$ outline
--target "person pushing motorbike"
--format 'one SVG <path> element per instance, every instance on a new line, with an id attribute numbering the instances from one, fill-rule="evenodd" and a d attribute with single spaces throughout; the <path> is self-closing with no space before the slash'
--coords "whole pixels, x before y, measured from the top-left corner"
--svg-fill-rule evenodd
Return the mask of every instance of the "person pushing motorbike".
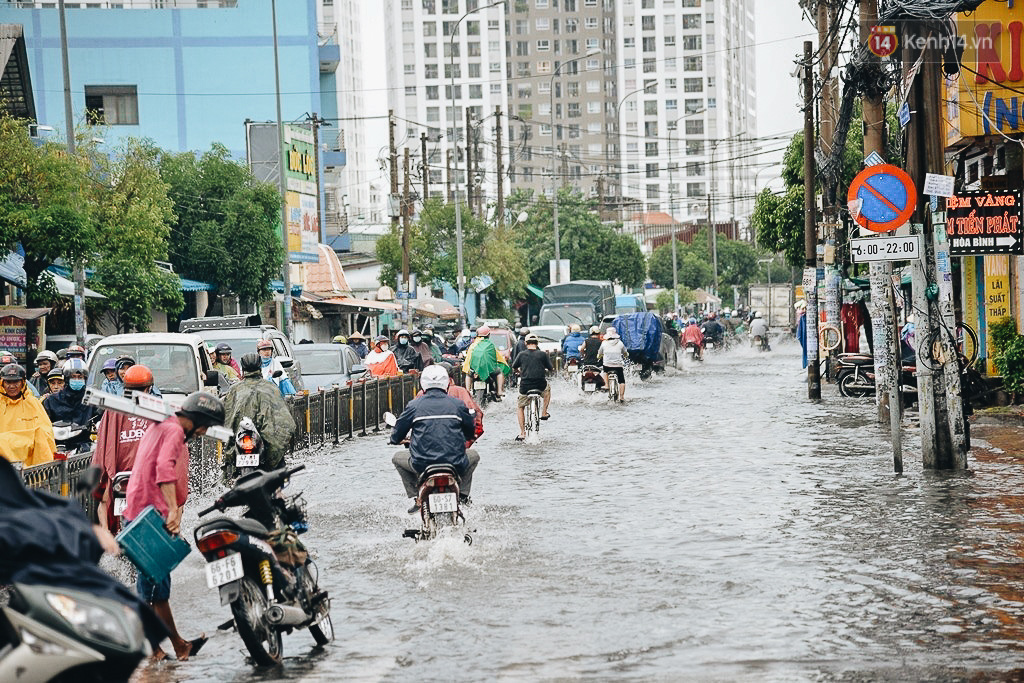
<path id="1" fill-rule="evenodd" d="M 473 473 L 479 461 L 479 455 L 466 449 L 466 443 L 476 438 L 474 417 L 463 402 L 448 395 L 449 375 L 442 366 L 432 365 L 420 374 L 420 383 L 424 392 L 422 396 L 411 401 L 399 417 L 391 433 L 389 443 L 398 445 L 409 435 L 409 448 L 401 450 L 393 456 L 393 463 L 401 478 L 408 497 L 416 499 L 419 476 L 431 465 L 446 464 L 455 466 L 460 480 L 460 492 L 464 502 L 468 502 L 472 484 Z M 420 509 L 417 504 L 408 510 L 411 515 Z"/>

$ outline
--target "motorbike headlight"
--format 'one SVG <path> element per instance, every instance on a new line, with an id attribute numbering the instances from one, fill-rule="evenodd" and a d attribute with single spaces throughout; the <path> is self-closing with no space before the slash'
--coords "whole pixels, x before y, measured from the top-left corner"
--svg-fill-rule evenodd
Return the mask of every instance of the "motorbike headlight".
<path id="1" fill-rule="evenodd" d="M 92 640 L 127 648 L 133 645 L 133 634 L 137 639 L 142 627 L 137 615 L 128 608 L 123 606 L 124 618 L 120 619 L 117 614 L 98 604 L 56 593 L 46 593 L 47 602 L 59 614 L 82 636 Z M 129 628 L 134 632 L 130 633 Z"/>

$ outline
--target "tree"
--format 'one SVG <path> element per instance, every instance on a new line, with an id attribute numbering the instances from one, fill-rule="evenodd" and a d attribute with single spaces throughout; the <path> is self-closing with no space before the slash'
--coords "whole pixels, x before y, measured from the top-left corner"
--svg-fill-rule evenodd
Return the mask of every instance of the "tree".
<path id="1" fill-rule="evenodd" d="M 46 306 L 57 297 L 52 278 L 46 275 L 47 268 L 60 258 L 68 262 L 83 261 L 93 253 L 96 244 L 98 227 L 93 215 L 94 205 L 90 184 L 88 159 L 82 155 L 69 156 L 64 146 L 51 141 L 36 146 L 28 134 L 28 122 L 2 114 L 0 118 L 0 244 L 6 249 L 23 248 L 26 277 L 26 296 L 29 306 Z"/>
<path id="2" fill-rule="evenodd" d="M 614 228 L 601 223 L 594 202 L 586 199 L 578 192 L 566 187 L 559 190 L 560 255 L 571 260 L 572 279 L 612 280 L 628 288 L 638 287 L 643 283 L 646 270 L 643 257 L 638 245 L 630 237 L 619 234 Z M 531 282 L 544 285 L 549 283 L 549 261 L 554 258 L 554 236 L 552 204 L 546 197 L 535 198 L 531 192 L 519 190 L 510 195 L 507 204 L 512 212 L 527 211 L 528 218 L 516 233 L 517 242 L 525 252 Z"/>
<path id="3" fill-rule="evenodd" d="M 667 313 L 673 311 L 675 304 L 675 299 L 671 287 L 659 293 L 656 298 L 656 307 L 660 313 Z M 681 307 L 691 304 L 696 300 L 693 291 L 680 285 L 677 290 L 678 294 L 678 300 Z"/>
<path id="4" fill-rule="evenodd" d="M 802 267 L 805 259 L 804 226 L 804 198 L 802 189 L 792 186 L 781 195 L 777 195 L 767 187 L 758 195 L 751 218 L 751 224 L 756 232 L 758 244 L 772 253 L 784 253 L 787 263 L 795 267 Z"/>
<path id="5" fill-rule="evenodd" d="M 281 198 L 277 188 L 257 181 L 245 166 L 232 160 L 224 145 L 215 144 L 200 157 L 191 152 L 162 154 L 159 159 L 160 176 L 169 186 L 168 194 L 174 203 L 176 216 L 170 235 L 171 260 L 177 271 L 186 276 L 217 285 L 219 293 L 235 293 L 243 302 L 260 303 L 271 297 L 270 282 L 279 276 L 285 256 L 280 234 Z"/>

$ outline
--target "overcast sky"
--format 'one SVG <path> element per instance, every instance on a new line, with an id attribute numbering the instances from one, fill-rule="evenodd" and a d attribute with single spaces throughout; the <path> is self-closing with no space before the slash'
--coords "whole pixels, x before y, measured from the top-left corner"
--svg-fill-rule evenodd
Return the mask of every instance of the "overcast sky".
<path id="1" fill-rule="evenodd" d="M 798 108 L 799 91 L 797 81 L 792 75 L 794 59 L 801 53 L 803 40 L 816 40 L 816 33 L 810 24 L 802 20 L 797 0 L 755 0 L 756 42 L 756 58 L 758 137 L 793 132 L 802 128 L 802 118 Z M 364 82 L 370 90 L 364 95 L 368 115 L 387 114 L 387 93 L 381 84 L 386 83 L 386 59 L 384 35 L 383 3 L 400 0 L 365 0 L 363 42 Z M 371 163 L 375 159 L 377 150 L 387 145 L 387 121 L 368 121 L 366 131 Z M 776 188 L 782 186 L 774 170 L 764 170 L 758 178 L 758 189 L 769 183 Z M 779 153 L 758 160 L 764 162 L 782 158 Z"/>

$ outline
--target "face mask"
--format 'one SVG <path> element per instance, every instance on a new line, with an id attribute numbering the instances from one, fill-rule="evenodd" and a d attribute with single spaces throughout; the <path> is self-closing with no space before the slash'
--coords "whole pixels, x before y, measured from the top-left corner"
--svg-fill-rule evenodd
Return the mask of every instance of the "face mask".
<path id="1" fill-rule="evenodd" d="M 381 352 L 385 352 L 389 350 L 389 345 L 387 344 L 381 344 L 380 347 Z"/>
<path id="2" fill-rule="evenodd" d="M 403 337 L 402 337 L 398 339 L 398 344 L 400 345 L 404 345 L 408 344 L 408 339 Z"/>
<path id="3" fill-rule="evenodd" d="M 67 383 L 72 391 L 79 391 L 85 388 L 85 379 L 72 379 Z"/>
<path id="4" fill-rule="evenodd" d="M 412 343 L 417 344 L 418 344 L 421 342 L 421 338 L 419 337 L 413 337 L 412 339 Z"/>
<path id="5" fill-rule="evenodd" d="M 265 367 L 270 365 L 273 359 L 269 357 L 264 357 L 260 356 L 261 362 L 261 366 Z"/>

